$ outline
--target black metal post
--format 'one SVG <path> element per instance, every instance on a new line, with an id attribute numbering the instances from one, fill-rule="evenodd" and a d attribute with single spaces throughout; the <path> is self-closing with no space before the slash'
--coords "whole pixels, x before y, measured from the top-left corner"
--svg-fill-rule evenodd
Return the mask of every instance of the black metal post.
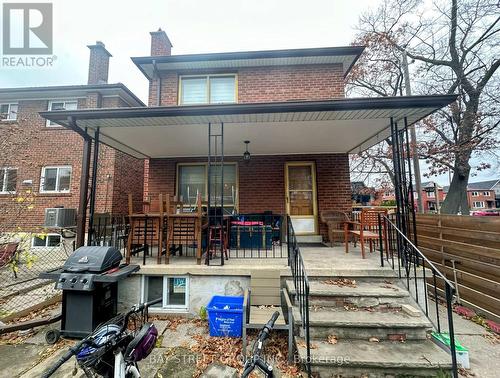
<path id="1" fill-rule="evenodd" d="M 407 144 L 408 156 L 409 174 L 410 178 L 410 182 L 411 198 L 410 196 L 411 204 L 411 208 L 413 227 L 413 239 L 414 245 L 418 247 L 417 232 L 416 222 L 415 201 L 413 187 L 412 175 L 411 166 L 410 148 L 408 140 L 409 140 L 408 135 L 408 124 L 407 117 L 404 117 L 404 123 L 406 131 Z M 418 183 L 417 179 L 416 177 L 416 180 Z M 421 193 L 418 194 L 421 195 Z"/>
<path id="2" fill-rule="evenodd" d="M 208 184 L 207 193 L 208 197 L 207 208 L 207 216 L 208 222 L 206 246 L 207 246 L 205 261 L 205 264 L 208 265 L 210 264 L 210 242 L 209 244 L 210 238 L 210 227 L 212 222 L 211 217 L 211 158 L 211 124 L 209 121 L 208 126 L 208 157 L 207 176 L 208 174 L 207 180 Z"/>
<path id="3" fill-rule="evenodd" d="M 452 304 L 453 290 L 446 281 L 445 284 L 445 289 L 447 310 L 448 318 L 448 322 L 450 342 L 450 346 L 452 358 L 452 372 L 454 378 L 458 378 L 458 374 L 456 354 L 456 348 L 454 335 L 453 316 Z"/>
<path id="4" fill-rule="evenodd" d="M 384 263 L 383 252 L 384 254 L 383 245 L 384 243 L 382 233 L 382 228 L 381 213 L 377 214 L 378 218 L 378 228 L 379 234 L 380 252 L 380 257 L 381 267 L 384 267 Z"/>
<path id="5" fill-rule="evenodd" d="M 92 169 L 91 192 L 90 200 L 89 213 L 89 220 L 87 240 L 87 245 L 92 245 L 92 240 L 94 236 L 94 225 L 95 205 L 97 185 L 98 166 L 99 152 L 99 142 L 100 130 L 98 126 L 94 133 L 94 151 Z"/>
<path id="6" fill-rule="evenodd" d="M 85 234 L 86 220 L 87 202 L 89 178 L 91 151 L 91 140 L 85 130 L 85 134 L 83 134 L 83 146 L 82 165 L 80 181 L 80 192 L 78 209 L 77 220 L 77 229 L 76 248 L 83 246 L 85 242 Z M 77 129 L 76 121 L 70 116 L 68 120 L 72 128 Z"/>

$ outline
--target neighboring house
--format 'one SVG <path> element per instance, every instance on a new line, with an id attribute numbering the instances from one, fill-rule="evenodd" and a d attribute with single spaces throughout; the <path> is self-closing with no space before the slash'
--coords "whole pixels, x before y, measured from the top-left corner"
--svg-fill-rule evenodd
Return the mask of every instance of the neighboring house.
<path id="1" fill-rule="evenodd" d="M 440 207 L 445 198 L 446 194 L 441 186 L 437 185 L 432 181 L 427 182 L 421 182 L 422 192 L 422 199 L 423 207 L 425 212 L 437 212 L 438 208 L 438 203 Z M 418 193 L 414 191 L 415 202 L 417 202 Z M 435 192 L 437 188 L 437 193 Z"/>
<path id="2" fill-rule="evenodd" d="M 482 209 L 486 209 L 499 208 L 498 202 L 500 199 L 500 181 L 498 178 L 497 180 L 493 180 L 471 183 L 468 184 L 467 191 L 469 205 L 472 210 Z"/>
<path id="3" fill-rule="evenodd" d="M 41 111 L 134 107 L 146 106 L 122 83 L 107 84 L 110 53 L 106 49 L 103 43 L 98 42 L 90 47 L 88 85 L 38 87 L 0 88 L 0 109 L 3 116 L 0 122 L 0 133 L 2 137 L 0 144 L 0 219 L 15 231 L 40 231 L 44 221 L 45 209 L 53 207 L 77 208 L 79 203 L 83 142 L 80 135 L 40 116 Z M 101 146 L 98 185 L 99 194 L 96 199 L 96 212 L 126 213 L 127 209 L 127 192 L 132 191 L 137 199 L 142 198 L 143 161 L 106 146 Z M 28 197 L 31 191 L 33 198 L 32 206 L 19 209 L 23 205 L 12 197 Z M 57 242 L 48 238 L 44 242 L 53 244 Z"/>
<path id="4" fill-rule="evenodd" d="M 351 189 L 352 193 L 351 197 L 352 197 L 353 204 L 356 204 L 365 206 L 374 205 L 374 201 L 376 200 L 376 190 L 372 187 L 368 187 L 361 181 L 351 182 Z"/>

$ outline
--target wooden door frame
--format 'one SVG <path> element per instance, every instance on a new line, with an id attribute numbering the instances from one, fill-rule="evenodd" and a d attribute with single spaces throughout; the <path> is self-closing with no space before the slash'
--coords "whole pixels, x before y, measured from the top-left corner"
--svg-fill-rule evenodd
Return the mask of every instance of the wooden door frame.
<path id="1" fill-rule="evenodd" d="M 314 232 L 296 232 L 297 235 L 317 235 L 319 231 L 318 228 L 318 217 L 317 194 L 317 187 L 316 166 L 314 161 L 290 161 L 285 163 L 285 212 L 292 218 L 290 214 L 289 187 L 288 167 L 293 166 L 307 166 L 311 167 L 312 182 L 313 202 L 313 210 L 314 228 Z M 309 216 L 302 218 L 311 218 Z"/>

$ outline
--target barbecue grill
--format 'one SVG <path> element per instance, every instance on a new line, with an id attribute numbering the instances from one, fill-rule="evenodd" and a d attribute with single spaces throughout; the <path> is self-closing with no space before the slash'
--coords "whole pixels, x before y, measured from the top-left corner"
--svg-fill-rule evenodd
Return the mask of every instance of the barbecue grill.
<path id="1" fill-rule="evenodd" d="M 134 272 L 139 270 L 139 265 L 133 265 L 121 264 L 122 256 L 119 250 L 113 247 L 88 246 L 79 248 L 72 253 L 66 261 L 61 269 L 41 273 L 40 278 L 47 278 L 56 281 L 55 288 L 63 290 L 62 304 L 61 334 L 68 337 L 82 338 L 86 336 L 100 324 L 114 317 L 117 312 L 117 290 L 118 282 L 124 279 Z"/>

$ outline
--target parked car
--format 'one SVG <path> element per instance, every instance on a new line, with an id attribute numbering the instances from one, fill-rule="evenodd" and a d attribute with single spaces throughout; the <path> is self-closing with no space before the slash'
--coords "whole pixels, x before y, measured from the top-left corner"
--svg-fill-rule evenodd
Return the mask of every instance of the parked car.
<path id="1" fill-rule="evenodd" d="M 471 215 L 474 216 L 500 216 L 500 210 L 496 209 L 487 209 L 483 210 L 479 210 L 471 212 Z"/>

